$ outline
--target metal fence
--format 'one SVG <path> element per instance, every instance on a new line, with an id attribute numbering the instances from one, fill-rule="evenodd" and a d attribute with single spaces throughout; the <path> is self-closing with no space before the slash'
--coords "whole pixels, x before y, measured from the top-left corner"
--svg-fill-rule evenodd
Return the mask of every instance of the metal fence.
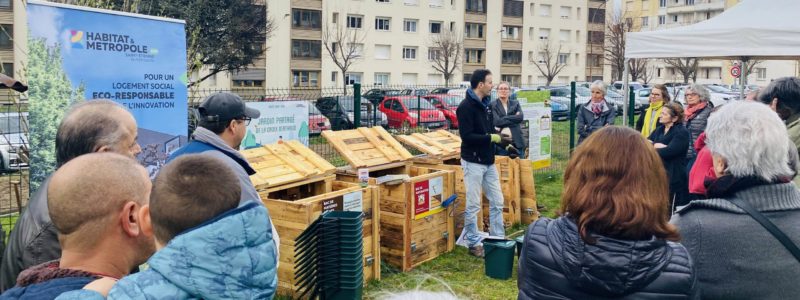
<path id="1" fill-rule="evenodd" d="M 29 128 L 27 118 L 28 105 L 27 100 L 23 95 L 4 88 L 0 93 L 0 226 L 2 230 L 0 234 L 4 241 L 16 221 L 22 208 L 26 206 L 29 198 L 28 147 Z"/>

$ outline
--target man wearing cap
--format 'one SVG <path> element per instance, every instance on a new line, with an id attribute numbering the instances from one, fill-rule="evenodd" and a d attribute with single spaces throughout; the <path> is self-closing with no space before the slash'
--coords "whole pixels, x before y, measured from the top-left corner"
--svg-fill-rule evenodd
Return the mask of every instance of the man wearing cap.
<path id="1" fill-rule="evenodd" d="M 202 153 L 216 157 L 223 161 L 236 175 L 241 187 L 241 195 L 239 206 L 251 201 L 256 201 L 263 204 L 259 195 L 252 183 L 249 176 L 256 173 L 243 156 L 237 151 L 247 132 L 247 127 L 252 119 L 260 118 L 260 111 L 247 107 L 240 97 L 231 93 L 223 92 L 213 94 L 205 99 L 200 105 L 196 111 L 198 126 L 192 135 L 193 140 L 189 143 L 176 151 L 168 158 L 168 163 L 177 157 L 185 154 Z M 270 218 L 269 223 L 272 228 L 276 249 L 280 246 L 278 234 Z"/>

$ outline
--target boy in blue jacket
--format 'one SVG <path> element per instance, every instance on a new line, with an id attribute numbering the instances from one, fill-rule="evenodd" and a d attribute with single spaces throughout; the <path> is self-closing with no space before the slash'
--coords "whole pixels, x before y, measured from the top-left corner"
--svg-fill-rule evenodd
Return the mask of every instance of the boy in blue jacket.
<path id="1" fill-rule="evenodd" d="M 149 222 L 145 219 L 145 230 L 152 230 L 158 251 L 148 260 L 149 269 L 126 277 L 115 283 L 112 279 L 101 279 L 91 283 L 82 290 L 62 294 L 58 299 L 102 299 L 107 292 L 109 299 L 272 299 L 277 285 L 276 264 L 276 251 L 265 207 L 259 203 L 251 202 L 238 207 L 241 190 L 236 176 L 222 161 L 206 154 L 192 154 L 179 157 L 164 167 L 155 179 L 149 207 Z"/>

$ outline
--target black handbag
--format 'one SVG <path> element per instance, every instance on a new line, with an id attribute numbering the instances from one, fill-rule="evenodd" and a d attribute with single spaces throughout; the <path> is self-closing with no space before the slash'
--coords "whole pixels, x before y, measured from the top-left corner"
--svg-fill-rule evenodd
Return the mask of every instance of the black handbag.
<path id="1" fill-rule="evenodd" d="M 747 202 L 741 199 L 731 199 L 730 202 L 746 212 L 766 229 L 800 262 L 800 248 L 789 239 L 775 224 L 770 221 Z"/>

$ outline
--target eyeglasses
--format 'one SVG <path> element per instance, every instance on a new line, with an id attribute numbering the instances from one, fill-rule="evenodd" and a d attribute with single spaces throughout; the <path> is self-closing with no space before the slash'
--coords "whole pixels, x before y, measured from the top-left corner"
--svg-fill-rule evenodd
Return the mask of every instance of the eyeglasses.
<path id="1" fill-rule="evenodd" d="M 498 88 L 498 90 L 510 90 L 510 88 L 506 88 L 505 87 L 501 88 Z"/>
<path id="2" fill-rule="evenodd" d="M 251 122 L 252 118 L 246 117 L 243 117 L 236 119 L 239 120 L 243 122 L 244 122 L 245 126 L 249 126 L 250 122 Z"/>
<path id="3" fill-rule="evenodd" d="M 699 94 L 695 93 L 685 93 L 685 96 L 696 96 Z"/>

